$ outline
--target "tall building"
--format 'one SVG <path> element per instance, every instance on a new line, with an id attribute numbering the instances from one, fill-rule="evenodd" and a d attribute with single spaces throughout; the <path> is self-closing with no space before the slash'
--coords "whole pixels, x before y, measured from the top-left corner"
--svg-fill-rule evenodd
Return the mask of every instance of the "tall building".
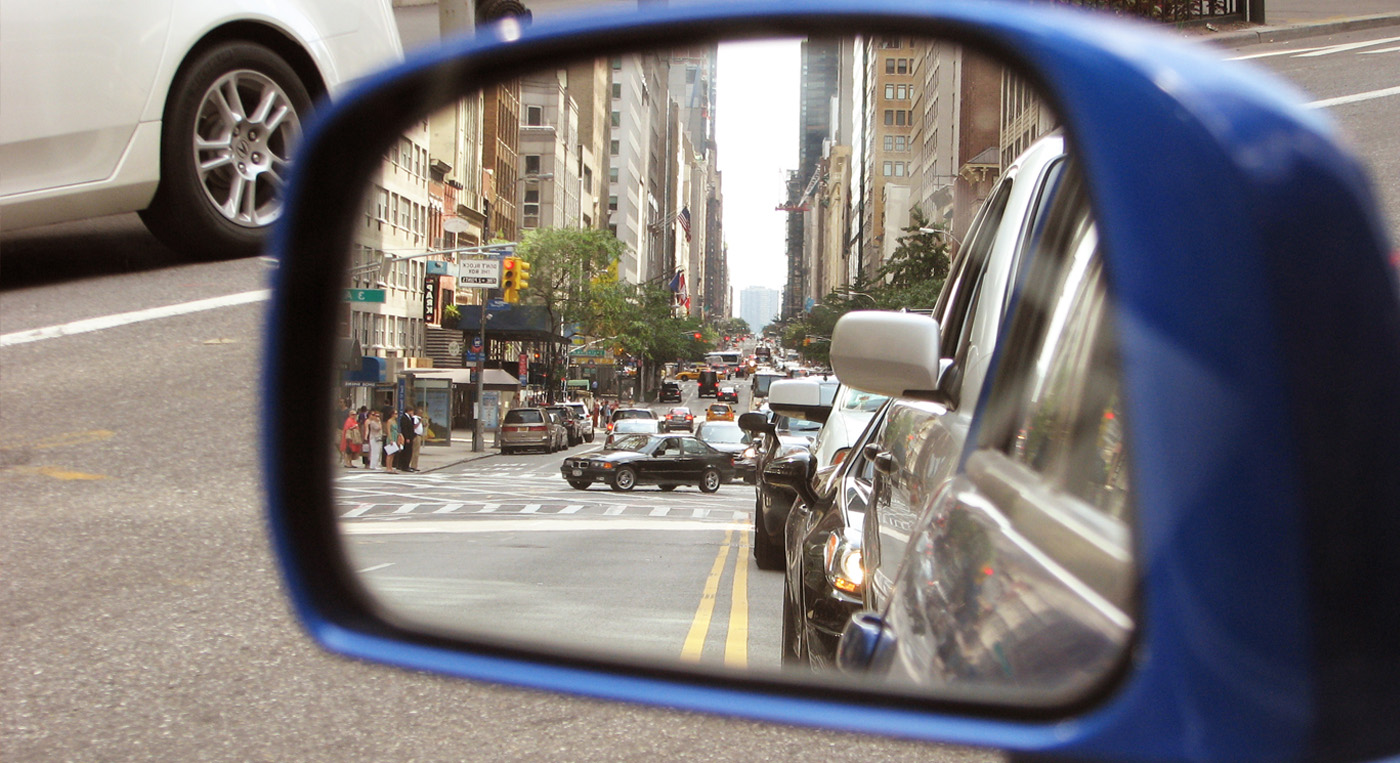
<path id="1" fill-rule="evenodd" d="M 753 286 L 741 290 L 739 315 L 755 333 L 761 332 L 765 327 L 779 317 L 781 305 L 779 291 L 765 287 Z"/>
<path id="2" fill-rule="evenodd" d="M 785 204 L 788 210 L 786 249 L 788 270 L 782 310 L 784 317 L 795 316 L 805 309 L 809 299 L 814 299 L 812 277 L 813 269 L 807 240 L 812 229 L 805 213 L 809 210 L 812 196 L 820 186 L 824 148 L 828 143 L 839 113 L 834 105 L 841 81 L 841 42 L 833 40 L 809 40 L 802 42 L 799 109 L 799 147 L 798 168 L 789 179 Z"/>

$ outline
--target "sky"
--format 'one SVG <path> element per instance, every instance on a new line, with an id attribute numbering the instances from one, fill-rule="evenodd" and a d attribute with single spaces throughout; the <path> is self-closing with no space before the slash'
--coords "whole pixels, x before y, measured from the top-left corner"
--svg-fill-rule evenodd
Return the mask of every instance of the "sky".
<path id="1" fill-rule="evenodd" d="M 724 238 L 728 246 L 729 278 L 738 311 L 738 293 L 751 285 L 782 290 L 786 280 L 785 224 L 787 215 L 774 209 L 785 200 L 786 172 L 797 169 L 799 133 L 800 41 L 776 41 L 721 44 L 719 49 L 715 115 L 718 164 L 722 172 Z"/>

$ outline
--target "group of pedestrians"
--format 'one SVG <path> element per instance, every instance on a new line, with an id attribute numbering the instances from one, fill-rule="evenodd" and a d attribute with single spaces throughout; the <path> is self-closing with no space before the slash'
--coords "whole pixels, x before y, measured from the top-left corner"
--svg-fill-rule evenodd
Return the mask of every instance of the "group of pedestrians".
<path id="1" fill-rule="evenodd" d="M 418 472 L 418 456 L 428 428 L 427 415 L 420 415 L 415 406 L 409 406 L 397 415 L 391 406 L 373 411 L 362 405 L 358 410 L 353 409 L 349 400 L 342 400 L 338 449 L 344 468 L 357 468 L 356 461 L 365 469 L 383 469 L 386 473 Z"/>

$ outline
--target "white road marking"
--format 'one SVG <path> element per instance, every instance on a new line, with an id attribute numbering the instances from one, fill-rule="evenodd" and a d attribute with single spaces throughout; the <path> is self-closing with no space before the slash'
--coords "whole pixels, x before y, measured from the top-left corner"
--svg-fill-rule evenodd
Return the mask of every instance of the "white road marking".
<path id="1" fill-rule="evenodd" d="M 748 531 L 752 526 L 748 523 L 728 523 L 681 520 L 658 523 L 640 519 L 555 518 L 538 516 L 527 519 L 498 519 L 474 521 L 449 520 L 437 521 L 430 520 L 395 523 L 359 523 L 342 526 L 341 531 L 348 535 L 456 534 L 503 532 L 653 531 L 720 531 L 729 530 Z"/>
<path id="2" fill-rule="evenodd" d="M 358 574 L 362 574 L 372 572 L 394 566 L 395 563 L 391 562 L 387 562 L 359 570 L 358 569 Z"/>
<path id="3" fill-rule="evenodd" d="M 1323 49 L 1318 47 L 1303 48 L 1273 51 L 1269 52 L 1230 57 L 1226 60 L 1247 60 L 1290 55 Z"/>
<path id="4" fill-rule="evenodd" d="M 392 513 L 396 514 L 406 514 L 411 513 L 421 504 L 414 503 L 406 504 L 401 506 Z"/>
<path id="5" fill-rule="evenodd" d="M 1372 91 L 1310 102 L 1306 105 L 1311 108 L 1325 108 L 1376 99 L 1389 96 L 1400 95 L 1400 86 Z"/>
<path id="6" fill-rule="evenodd" d="M 492 513 L 496 511 L 501 505 L 492 503 L 484 504 L 476 513 Z"/>
<path id="7" fill-rule="evenodd" d="M 584 508 L 582 505 L 569 505 L 559 512 L 561 514 L 573 514 L 579 511 Z"/>
<path id="8" fill-rule="evenodd" d="M 356 508 L 342 515 L 342 518 L 351 518 L 358 517 L 366 513 L 373 508 L 373 504 L 361 504 Z"/>
<path id="9" fill-rule="evenodd" d="M 541 508 L 541 504 L 530 504 L 523 507 L 520 513 L 527 514 L 533 514 L 538 512 Z"/>
<path id="10" fill-rule="evenodd" d="M 649 512 L 649 516 L 654 517 L 667 517 L 669 512 L 669 507 L 655 507 Z"/>
<path id="11" fill-rule="evenodd" d="M 1298 54 L 1297 58 L 1316 57 L 1355 50 L 1376 45 L 1400 41 L 1400 37 L 1385 38 L 1361 42 L 1334 45 L 1311 51 Z"/>
<path id="12" fill-rule="evenodd" d="M 620 505 L 614 505 L 608 508 L 604 513 L 605 516 L 617 516 L 622 514 L 628 506 L 618 504 Z"/>
<path id="13" fill-rule="evenodd" d="M 1392 47 L 1375 50 L 1366 50 L 1360 51 L 1360 54 L 1374 54 L 1385 53 L 1400 52 L 1400 45 L 1395 47 Z"/>
<path id="14" fill-rule="evenodd" d="M 0 335 L 0 347 L 4 347 L 106 329 L 146 321 L 268 300 L 272 291 L 265 289 L 224 296 L 76 321 L 64 324 Z"/>
<path id="15" fill-rule="evenodd" d="M 447 504 L 432 513 L 436 514 L 452 513 L 463 507 L 464 504 L 458 503 L 451 504 Z"/>

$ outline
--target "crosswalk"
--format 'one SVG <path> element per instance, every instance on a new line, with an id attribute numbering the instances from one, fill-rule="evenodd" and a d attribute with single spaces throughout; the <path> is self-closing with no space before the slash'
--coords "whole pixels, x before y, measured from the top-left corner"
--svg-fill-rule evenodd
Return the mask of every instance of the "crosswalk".
<path id="1" fill-rule="evenodd" d="M 1400 45 L 1394 44 L 1400 41 L 1400 36 L 1363 41 L 1322 46 L 1307 46 L 1234 56 L 1229 60 L 1249 60 L 1278 57 L 1307 58 L 1314 58 L 1331 55 L 1350 53 L 1361 55 L 1373 55 L 1388 54 L 1400 52 Z"/>
<path id="2" fill-rule="evenodd" d="M 520 515 L 578 516 L 672 518 L 726 522 L 746 522 L 752 520 L 753 511 L 726 507 L 711 508 L 691 506 L 661 505 L 646 503 L 505 503 L 483 502 L 401 503 L 363 503 L 351 504 L 342 502 L 338 515 L 341 520 L 374 519 L 380 520 L 416 516 Z"/>

